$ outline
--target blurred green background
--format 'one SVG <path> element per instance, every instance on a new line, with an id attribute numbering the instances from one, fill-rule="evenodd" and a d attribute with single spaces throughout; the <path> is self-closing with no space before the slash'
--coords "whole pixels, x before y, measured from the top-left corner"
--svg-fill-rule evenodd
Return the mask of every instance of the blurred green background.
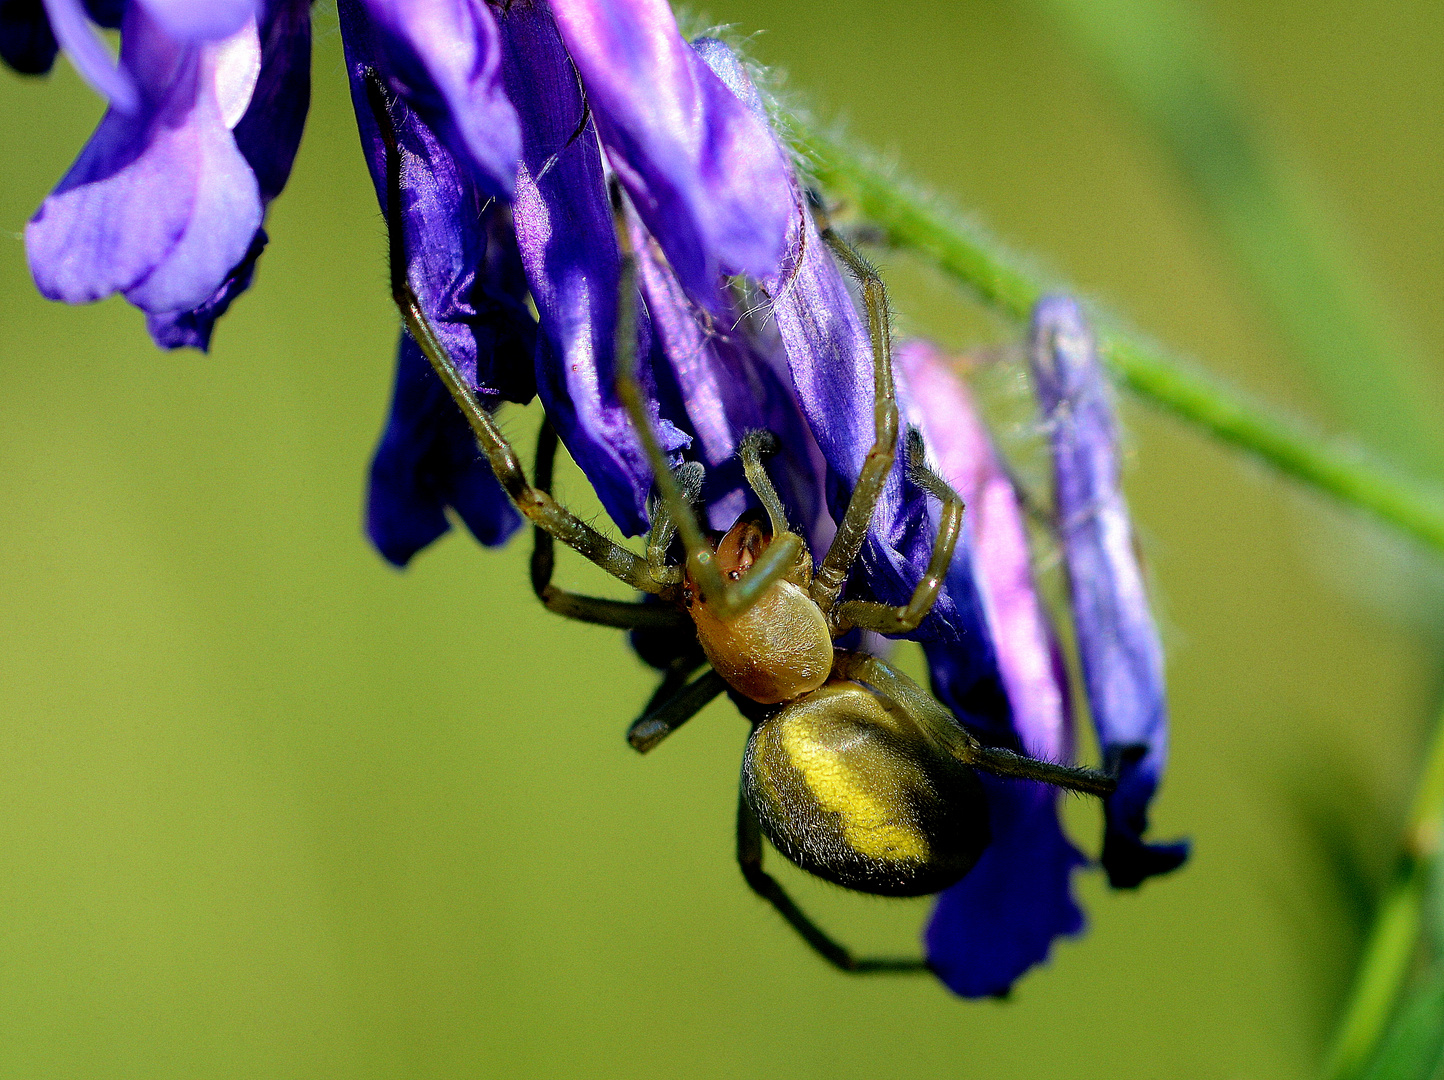
<path id="1" fill-rule="evenodd" d="M 962 1003 L 927 979 L 847 979 L 819 963 L 743 885 L 731 855 L 735 782 L 746 725 L 722 702 L 645 760 L 621 739 L 653 682 L 612 631 L 569 624 L 540 610 L 525 584 L 525 542 L 491 553 L 455 533 L 397 574 L 368 549 L 359 526 L 366 464 L 388 403 L 396 319 L 385 298 L 384 237 L 350 117 L 334 10 L 320 5 L 312 117 L 290 187 L 274 207 L 258 284 L 222 323 L 211 356 L 154 352 L 138 314 L 116 299 L 82 310 L 46 304 L 29 283 L 20 229 L 83 143 L 102 108 L 62 61 L 51 79 L 0 81 L 0 654 L 0 1073 L 7 1077 L 1142 1077 L 1275 1078 L 1313 1075 L 1394 845 L 1439 683 L 1439 571 L 1422 554 L 1132 401 L 1128 482 L 1170 654 L 1174 760 L 1154 815 L 1156 837 L 1192 836 L 1194 861 L 1136 894 L 1108 894 L 1095 872 L 1079 885 L 1092 925 L 1001 1002 Z M 705 14 L 750 34 L 755 55 L 790 71 L 790 88 L 977 214 L 1005 238 L 1210 370 L 1337 431 L 1386 443 L 1389 427 L 1296 354 L 1175 161 L 1041 3 L 710 2 Z M 1198 7 L 1259 130 L 1323 198 L 1316 205 L 1374 290 L 1415 397 L 1393 407 L 1432 417 L 1430 358 L 1444 353 L 1444 145 L 1439 136 L 1444 9 L 1426 0 L 1363 3 L 1214 0 Z M 843 940 L 869 950 L 912 950 L 927 905 L 848 895 L 782 870 L 785 880 Z M 986 324 L 907 257 L 879 253 L 904 325 L 962 347 Z M 1085 849 L 1097 847 L 1096 810 L 1073 800 L 1068 821 Z M 514 409 L 505 424 L 524 443 L 537 417 Z M 598 574 L 567 561 L 566 583 L 596 589 Z M 560 490 L 573 505 L 593 506 L 574 472 Z"/>

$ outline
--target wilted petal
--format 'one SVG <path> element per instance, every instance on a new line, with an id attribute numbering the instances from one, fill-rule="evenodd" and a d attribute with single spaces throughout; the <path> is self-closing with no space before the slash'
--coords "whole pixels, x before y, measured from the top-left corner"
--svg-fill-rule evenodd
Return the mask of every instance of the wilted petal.
<path id="1" fill-rule="evenodd" d="M 1090 708 L 1108 768 L 1119 770 L 1119 787 L 1106 803 L 1107 824 L 1102 860 L 1114 887 L 1134 887 L 1150 876 L 1171 871 L 1187 858 L 1188 844 L 1150 845 L 1141 840 L 1147 826 L 1147 808 L 1162 774 L 1167 754 L 1167 724 L 1162 650 L 1149 608 L 1142 575 L 1134 552 L 1131 526 L 1119 483 L 1114 418 L 1092 336 L 1077 303 L 1063 296 L 1041 300 L 1034 310 L 1031 347 L 1032 365 L 1054 456 L 1056 502 L 1063 552 L 1069 575 L 1074 620 Z"/>
<path id="2" fill-rule="evenodd" d="M 955 993 L 969 998 L 1006 994 L 1013 982 L 1031 967 L 1047 959 L 1054 938 L 1081 933 L 1085 920 L 1071 893 L 1071 874 L 1086 861 L 1061 832 L 1057 816 L 1055 791 L 1037 783 L 983 776 L 993 837 L 979 861 L 965 877 L 940 895 L 924 936 L 925 955 L 941 980 Z"/>
<path id="3" fill-rule="evenodd" d="M 396 566 L 405 566 L 413 555 L 449 530 L 446 508 L 453 509 L 480 543 L 494 546 L 505 542 L 522 522 L 478 446 L 468 423 L 412 338 L 403 332 L 398 350 L 397 373 L 390 417 L 372 462 L 367 513 L 367 534 L 384 557 Z"/>
<path id="4" fill-rule="evenodd" d="M 719 275 L 745 273 L 758 277 L 774 273 L 782 260 L 794 205 L 790 168 L 766 125 L 737 98 L 682 39 L 667 0 L 554 0 L 552 7 L 563 38 L 581 76 L 608 157 L 646 225 L 660 243 L 681 282 L 697 301 L 720 314 L 724 299 L 719 289 Z"/>
<path id="5" fill-rule="evenodd" d="M 542 321 L 536 368 L 538 392 L 564 444 L 586 474 L 613 520 L 628 535 L 644 531 L 652 473 L 614 389 L 613 343 L 621 259 L 597 139 L 591 127 L 578 131 L 584 108 L 573 69 L 550 15 L 540 5 L 515 5 L 499 17 L 505 45 L 504 79 L 521 121 L 523 158 L 514 208 L 516 234 L 531 292 Z M 658 424 L 665 451 L 687 445 L 689 439 L 671 423 Z M 644 361 L 650 356 L 650 328 L 642 311 L 639 315 L 639 354 Z M 638 365 L 644 382 L 651 377 L 647 363 Z"/>
<path id="6" fill-rule="evenodd" d="M 337 0 L 348 55 L 360 57 L 377 69 L 388 85 L 459 160 L 473 164 L 476 180 L 489 195 L 512 197 L 521 143 L 516 114 L 502 86 L 499 27 L 483 0 Z"/>
<path id="7" fill-rule="evenodd" d="M 139 79 L 142 103 L 133 115 L 111 107 L 73 167 L 27 226 L 27 247 L 38 288 L 48 297 L 74 303 L 88 302 L 118 291 L 148 312 L 172 312 L 194 308 L 210 299 L 248 251 L 260 224 L 262 210 L 256 181 L 221 114 L 215 88 L 219 45 L 185 46 L 164 35 L 136 5 L 126 14 L 121 63 Z M 238 32 L 255 40 L 255 28 L 249 25 Z"/>

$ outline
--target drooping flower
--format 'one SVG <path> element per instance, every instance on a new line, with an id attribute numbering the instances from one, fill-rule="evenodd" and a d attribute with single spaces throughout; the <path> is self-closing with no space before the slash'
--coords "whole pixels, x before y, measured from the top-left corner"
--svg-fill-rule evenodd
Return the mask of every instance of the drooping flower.
<path id="1" fill-rule="evenodd" d="M 1115 424 L 1092 334 L 1075 300 L 1050 296 L 1035 307 L 1031 335 L 1031 361 L 1054 458 L 1056 511 L 1089 707 L 1108 768 L 1119 776 L 1118 790 L 1106 801 L 1106 823 L 1102 862 L 1114 887 L 1135 887 L 1148 877 L 1174 870 L 1188 857 L 1187 843 L 1155 845 L 1144 842 L 1148 808 L 1167 759 L 1167 720 L 1162 650 L 1149 607 L 1119 480 Z"/>
<path id="2" fill-rule="evenodd" d="M 309 7 L 305 0 L 215 0 L 181 3 L 170 0 L 128 0 L 120 17 L 121 55 L 116 65 L 87 16 L 111 26 L 118 5 L 48 0 L 43 13 L 31 9 L 23 22 L 7 28 L 5 55 L 18 53 L 31 69 L 48 70 L 54 52 L 10 48 L 25 33 L 29 42 L 48 33 L 111 104 L 79 158 L 26 227 L 27 252 L 38 289 L 50 299 L 83 304 L 119 292 L 148 314 L 148 328 L 162 347 L 207 346 L 214 321 L 249 283 L 266 236 L 260 227 L 266 204 L 284 187 L 299 140 L 309 96 Z"/>

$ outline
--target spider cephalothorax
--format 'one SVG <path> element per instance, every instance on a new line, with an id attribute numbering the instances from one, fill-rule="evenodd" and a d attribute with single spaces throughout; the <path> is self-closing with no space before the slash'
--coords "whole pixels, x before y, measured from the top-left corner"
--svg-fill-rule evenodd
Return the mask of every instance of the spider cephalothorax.
<path id="1" fill-rule="evenodd" d="M 616 389 L 652 467 L 656 490 L 645 557 L 618 545 L 557 504 L 549 493 L 557 437 L 548 423 L 540 433 L 534 482 L 528 482 L 514 451 L 447 354 L 408 282 L 400 214 L 400 159 L 384 87 L 374 78 L 367 85 L 387 150 L 392 286 L 404 322 L 469 421 L 496 476 L 519 510 L 534 523 L 533 587 L 548 609 L 586 622 L 671 635 L 662 686 L 627 736 L 637 750 L 648 751 L 718 695 L 727 691 L 753 725 L 743 762 L 736 853 L 745 877 L 825 959 L 848 971 L 922 970 L 921 959 L 857 959 L 815 926 L 762 867 L 763 834 L 791 861 L 815 875 L 859 891 L 900 896 L 939 892 L 969 871 L 989 841 L 987 810 L 975 768 L 1101 795 L 1113 790 L 1113 779 L 1097 772 L 1037 761 L 979 743 L 929 694 L 878 658 L 838 648 L 834 641 L 853 628 L 895 635 L 915 631 L 936 601 L 959 537 L 964 506 L 952 488 L 925 464 L 921 435 L 908 431 L 905 462 L 910 480 L 940 503 L 938 532 L 926 571 L 903 606 L 841 598 L 895 461 L 900 438 L 884 287 L 873 268 L 829 229 L 821 234 L 835 255 L 859 281 L 868 311 L 873 357 L 875 437 L 828 549 L 816 563 L 803 538 L 793 530 L 763 462 L 775 440 L 768 432 L 752 431 L 737 447 L 748 484 L 766 515 L 746 515 L 718 538 L 708 539 L 693 508 L 701 489 L 700 464 L 669 468 L 635 374 L 635 265 L 624 226 L 617 231 L 623 253 L 616 333 Z M 574 595 L 551 584 L 556 539 L 653 600 L 625 602 Z M 667 561 L 675 541 L 686 555 L 681 566 Z M 691 678 L 705 658 L 710 670 Z"/>

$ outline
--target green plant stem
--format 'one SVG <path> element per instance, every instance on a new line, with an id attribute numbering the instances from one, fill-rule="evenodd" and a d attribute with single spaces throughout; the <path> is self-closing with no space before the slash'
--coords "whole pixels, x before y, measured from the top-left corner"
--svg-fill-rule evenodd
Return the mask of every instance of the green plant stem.
<path id="1" fill-rule="evenodd" d="M 1104 327 L 1099 339 L 1100 354 L 1116 379 L 1135 394 L 1345 503 L 1365 510 L 1444 555 L 1444 490 L 1405 475 L 1358 449 L 1340 446 L 1311 433 L 1301 423 L 1279 415 L 1219 381 L 1187 367 L 1125 331 Z M 918 252 L 992 308 L 1019 322 L 1027 319 L 1036 300 L 1049 291 L 1064 291 L 981 231 L 941 207 L 937 201 L 891 175 L 884 163 L 790 114 L 781 118 L 822 188 L 846 200 L 893 245 Z"/>
<path id="2" fill-rule="evenodd" d="M 1352 1080 L 1363 1072 L 1384 1034 L 1416 950 L 1432 863 L 1439 855 L 1441 824 L 1444 820 L 1444 716 L 1439 718 L 1404 834 L 1400 860 L 1377 909 L 1336 1034 L 1324 1075 L 1329 1080 Z"/>

